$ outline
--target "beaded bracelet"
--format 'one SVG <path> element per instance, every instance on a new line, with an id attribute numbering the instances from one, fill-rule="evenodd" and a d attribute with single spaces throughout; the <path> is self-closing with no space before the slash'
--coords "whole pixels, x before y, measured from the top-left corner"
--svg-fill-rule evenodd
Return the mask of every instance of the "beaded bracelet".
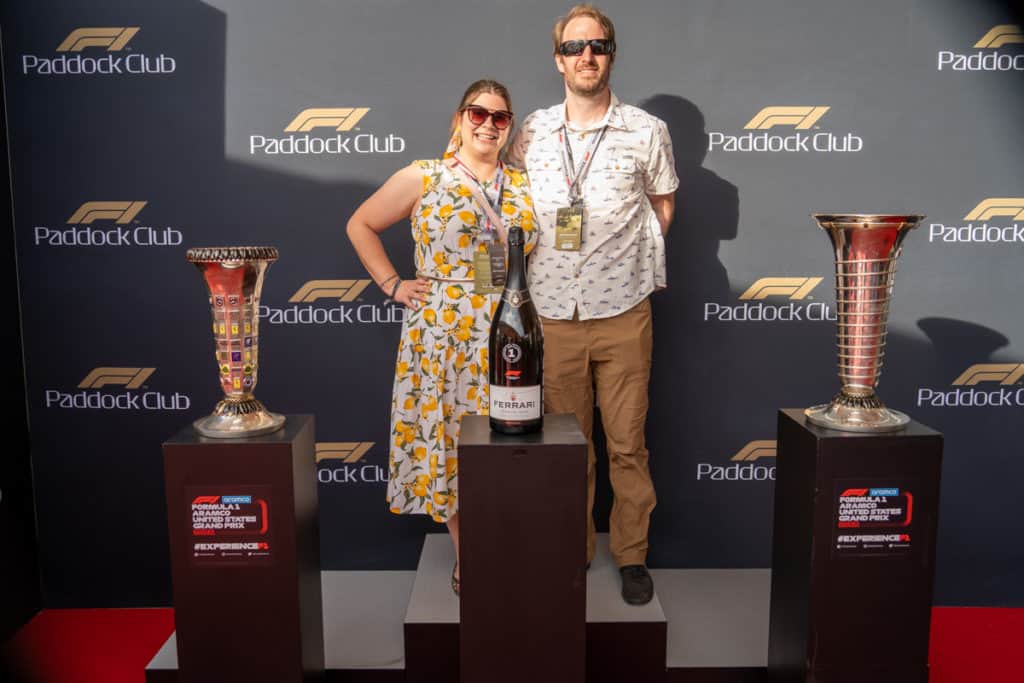
<path id="1" fill-rule="evenodd" d="M 394 300 L 398 289 L 402 282 L 402 280 L 398 279 L 395 284 L 391 292 L 390 297 L 390 298 Z"/>

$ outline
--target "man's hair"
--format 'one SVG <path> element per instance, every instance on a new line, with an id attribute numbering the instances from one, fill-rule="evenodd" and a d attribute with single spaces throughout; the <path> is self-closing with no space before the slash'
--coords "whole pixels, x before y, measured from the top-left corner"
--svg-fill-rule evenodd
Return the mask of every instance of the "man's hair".
<path id="1" fill-rule="evenodd" d="M 552 31 L 554 54 L 558 55 L 558 49 L 562 41 L 562 35 L 566 26 L 571 20 L 581 17 L 588 17 L 598 22 L 604 31 L 606 39 L 615 41 L 615 30 L 611 19 L 599 9 L 588 3 L 584 3 L 573 6 L 566 15 L 557 20 Z"/>

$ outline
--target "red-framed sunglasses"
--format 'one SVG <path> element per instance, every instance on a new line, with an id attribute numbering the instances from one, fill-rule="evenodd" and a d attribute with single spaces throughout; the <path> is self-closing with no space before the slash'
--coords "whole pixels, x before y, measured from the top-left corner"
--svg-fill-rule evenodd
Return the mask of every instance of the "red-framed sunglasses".
<path id="1" fill-rule="evenodd" d="M 467 113 L 470 122 L 475 126 L 479 126 L 484 124 L 486 120 L 490 117 L 495 128 L 499 130 L 504 130 L 511 124 L 513 117 L 513 113 L 505 110 L 490 110 L 478 105 L 469 105 L 460 110 Z"/>

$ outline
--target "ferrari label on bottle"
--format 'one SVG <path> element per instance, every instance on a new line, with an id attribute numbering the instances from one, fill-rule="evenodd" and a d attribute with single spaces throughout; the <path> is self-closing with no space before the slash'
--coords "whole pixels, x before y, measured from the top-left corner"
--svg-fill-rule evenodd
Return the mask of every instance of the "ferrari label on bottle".
<path id="1" fill-rule="evenodd" d="M 534 420 L 540 418 L 542 413 L 542 407 L 541 386 L 508 387 L 492 384 L 490 388 L 490 416 L 497 419 L 518 421 L 525 420 Z"/>

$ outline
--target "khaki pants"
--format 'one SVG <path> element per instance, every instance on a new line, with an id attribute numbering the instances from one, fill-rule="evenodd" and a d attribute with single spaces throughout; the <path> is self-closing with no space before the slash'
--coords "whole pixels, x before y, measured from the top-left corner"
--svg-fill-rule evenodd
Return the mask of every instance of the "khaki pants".
<path id="1" fill-rule="evenodd" d="M 657 502 L 648 467 L 648 452 L 645 446 L 645 423 L 648 406 L 648 388 L 652 350 L 652 323 L 650 301 L 645 299 L 630 310 L 610 318 L 587 320 L 557 320 L 542 318 L 544 341 L 544 400 L 546 413 L 575 413 L 588 441 L 588 514 L 587 559 L 592 560 L 595 550 L 593 511 L 595 488 L 595 452 L 592 439 L 595 385 L 607 444 L 610 480 L 614 493 L 614 501 L 610 519 L 610 546 L 613 557 L 619 566 L 645 563 L 650 515 Z"/>

